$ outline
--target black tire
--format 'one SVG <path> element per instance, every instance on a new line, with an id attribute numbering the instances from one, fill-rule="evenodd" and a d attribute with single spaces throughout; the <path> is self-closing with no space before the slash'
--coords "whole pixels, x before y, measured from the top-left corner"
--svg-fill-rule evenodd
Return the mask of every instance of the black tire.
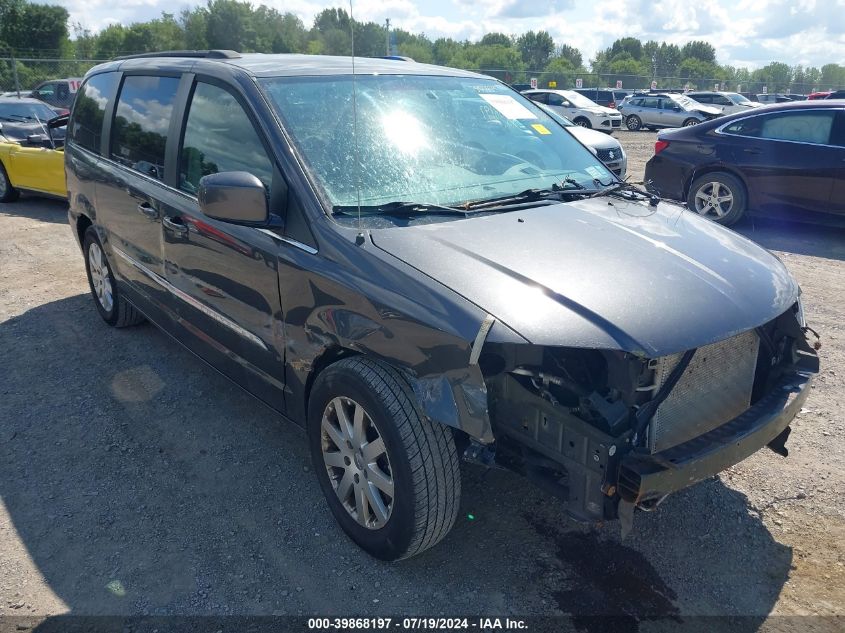
<path id="1" fill-rule="evenodd" d="M 578 117 L 572 121 L 577 125 L 591 130 L 592 126 L 589 120 L 583 117 Z"/>
<path id="2" fill-rule="evenodd" d="M 688 118 L 682 123 L 683 127 L 690 127 L 698 124 L 700 121 L 694 118 Z"/>
<path id="3" fill-rule="evenodd" d="M 332 514 L 349 537 L 372 556 L 384 560 L 396 560 L 416 555 L 438 543 L 451 529 L 458 513 L 461 487 L 458 452 L 450 429 L 427 419 L 420 411 L 412 390 L 396 369 L 360 356 L 338 361 L 321 372 L 314 384 L 309 400 L 307 432 L 314 468 Z M 324 413 L 335 398 L 348 398 L 363 407 L 383 440 L 389 460 L 395 493 L 389 517 L 381 528 L 365 527 L 355 519 L 336 493 L 323 457 L 323 436 L 321 428 Z"/>
<path id="4" fill-rule="evenodd" d="M 697 177 L 690 187 L 687 198 L 687 206 L 692 211 L 725 226 L 730 226 L 736 223 L 744 216 L 747 206 L 747 195 L 744 185 L 738 178 L 727 172 L 713 172 Z M 732 199 L 730 207 L 726 208 L 723 203 L 711 200 L 715 184 L 718 184 L 717 198 L 727 190 Z M 708 206 L 711 202 L 720 205 L 718 209 Z"/>
<path id="5" fill-rule="evenodd" d="M 642 127 L 642 120 L 636 115 L 631 115 L 626 118 L 625 122 L 627 129 L 631 131 L 639 131 Z"/>
<path id="6" fill-rule="evenodd" d="M 7 173 L 1 161 L 0 163 L 0 203 L 14 202 L 19 196 L 19 191 L 12 186 Z"/>
<path id="7" fill-rule="evenodd" d="M 90 290 L 96 307 L 100 315 L 108 325 L 119 328 L 133 326 L 144 322 L 145 318 L 136 308 L 123 297 L 116 283 L 113 272 L 106 256 L 94 227 L 88 227 L 84 235 L 83 248 L 86 270 Z M 112 300 L 110 308 L 104 306 L 97 294 L 92 276 L 90 257 L 89 252 L 94 245 L 100 250 L 110 284 Z"/>

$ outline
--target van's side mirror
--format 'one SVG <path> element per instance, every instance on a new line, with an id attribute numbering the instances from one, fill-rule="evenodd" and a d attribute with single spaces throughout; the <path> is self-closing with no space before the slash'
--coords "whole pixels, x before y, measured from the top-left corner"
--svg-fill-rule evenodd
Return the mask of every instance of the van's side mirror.
<path id="1" fill-rule="evenodd" d="M 202 177 L 199 182 L 198 198 L 201 211 L 208 217 L 237 224 L 254 225 L 266 225 L 269 218 L 269 213 L 266 188 L 257 177 L 247 172 L 232 171 L 216 173 Z"/>

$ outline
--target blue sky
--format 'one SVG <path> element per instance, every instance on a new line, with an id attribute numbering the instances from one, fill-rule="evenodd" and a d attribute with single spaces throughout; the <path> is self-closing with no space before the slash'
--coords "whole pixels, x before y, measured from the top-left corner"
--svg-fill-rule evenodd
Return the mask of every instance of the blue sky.
<path id="1" fill-rule="evenodd" d="M 587 61 L 599 50 L 606 47 L 619 37 L 629 36 L 683 43 L 692 39 L 705 39 L 715 46 L 721 63 L 754 68 L 771 61 L 818 66 L 831 62 L 845 64 L 845 0 L 624 0 L 603 2 L 594 0 L 352 0 L 356 19 L 383 22 L 386 17 L 398 27 L 432 36 L 448 36 L 478 40 L 485 32 L 496 31 L 518 34 L 530 29 L 549 31 L 557 42 L 578 46 Z M 127 24 L 156 17 L 163 11 L 175 13 L 199 2 L 172 0 L 44 0 L 67 7 L 73 19 L 96 31 L 113 22 Z M 252 2 L 297 13 L 309 27 L 315 14 L 324 8 L 338 6 L 348 9 L 349 3 L 314 0 L 265 0 Z"/>

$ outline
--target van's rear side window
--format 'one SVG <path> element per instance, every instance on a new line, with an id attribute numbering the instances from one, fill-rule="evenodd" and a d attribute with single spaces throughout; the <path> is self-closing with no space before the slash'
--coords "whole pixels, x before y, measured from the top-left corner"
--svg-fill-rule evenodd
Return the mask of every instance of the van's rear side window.
<path id="1" fill-rule="evenodd" d="M 112 128 L 111 149 L 111 158 L 132 169 L 159 180 L 164 180 L 164 162 L 166 141 L 179 79 L 174 77 L 142 76 L 127 76 L 122 85 Z"/>
<path id="2" fill-rule="evenodd" d="M 68 128 L 70 141 L 83 148 L 100 155 L 104 115 L 108 100 L 113 93 L 118 74 L 112 72 L 91 76 L 79 92 L 74 105 L 72 121 Z"/>

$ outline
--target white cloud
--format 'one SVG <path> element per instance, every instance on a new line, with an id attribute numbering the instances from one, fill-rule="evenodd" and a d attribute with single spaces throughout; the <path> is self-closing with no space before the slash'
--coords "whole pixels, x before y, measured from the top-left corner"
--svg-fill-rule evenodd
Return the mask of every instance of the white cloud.
<path id="1" fill-rule="evenodd" d="M 544 17 L 554 13 L 574 8 L 575 0 L 552 0 L 545 2 L 538 2 L 535 0 L 506 0 L 498 9 L 495 14 L 496 17 L 531 18 Z"/>
<path id="2" fill-rule="evenodd" d="M 496 31 L 517 35 L 529 29 L 549 31 L 558 43 L 566 43 L 581 49 L 585 62 L 618 38 L 628 36 L 682 44 L 693 39 L 704 39 L 716 47 L 720 63 L 756 67 L 772 61 L 819 66 L 830 62 L 845 63 L 845 0 L 642 0 L 625 0 L 619 3 L 603 3 L 592 0 L 382 0 L 352 0 L 355 19 L 383 23 L 387 17 L 395 27 L 436 37 L 478 40 L 487 32 Z M 124 0 L 118 4 L 108 0 L 52 0 L 68 8 L 71 18 L 96 31 L 112 23 L 124 23 L 155 18 L 163 11 L 178 13 L 183 8 L 199 4 L 201 0 L 191 0 L 175 6 L 167 0 Z M 328 7 L 350 8 L 347 0 L 253 0 L 253 4 L 263 4 L 294 13 L 309 27 L 318 11 Z"/>

